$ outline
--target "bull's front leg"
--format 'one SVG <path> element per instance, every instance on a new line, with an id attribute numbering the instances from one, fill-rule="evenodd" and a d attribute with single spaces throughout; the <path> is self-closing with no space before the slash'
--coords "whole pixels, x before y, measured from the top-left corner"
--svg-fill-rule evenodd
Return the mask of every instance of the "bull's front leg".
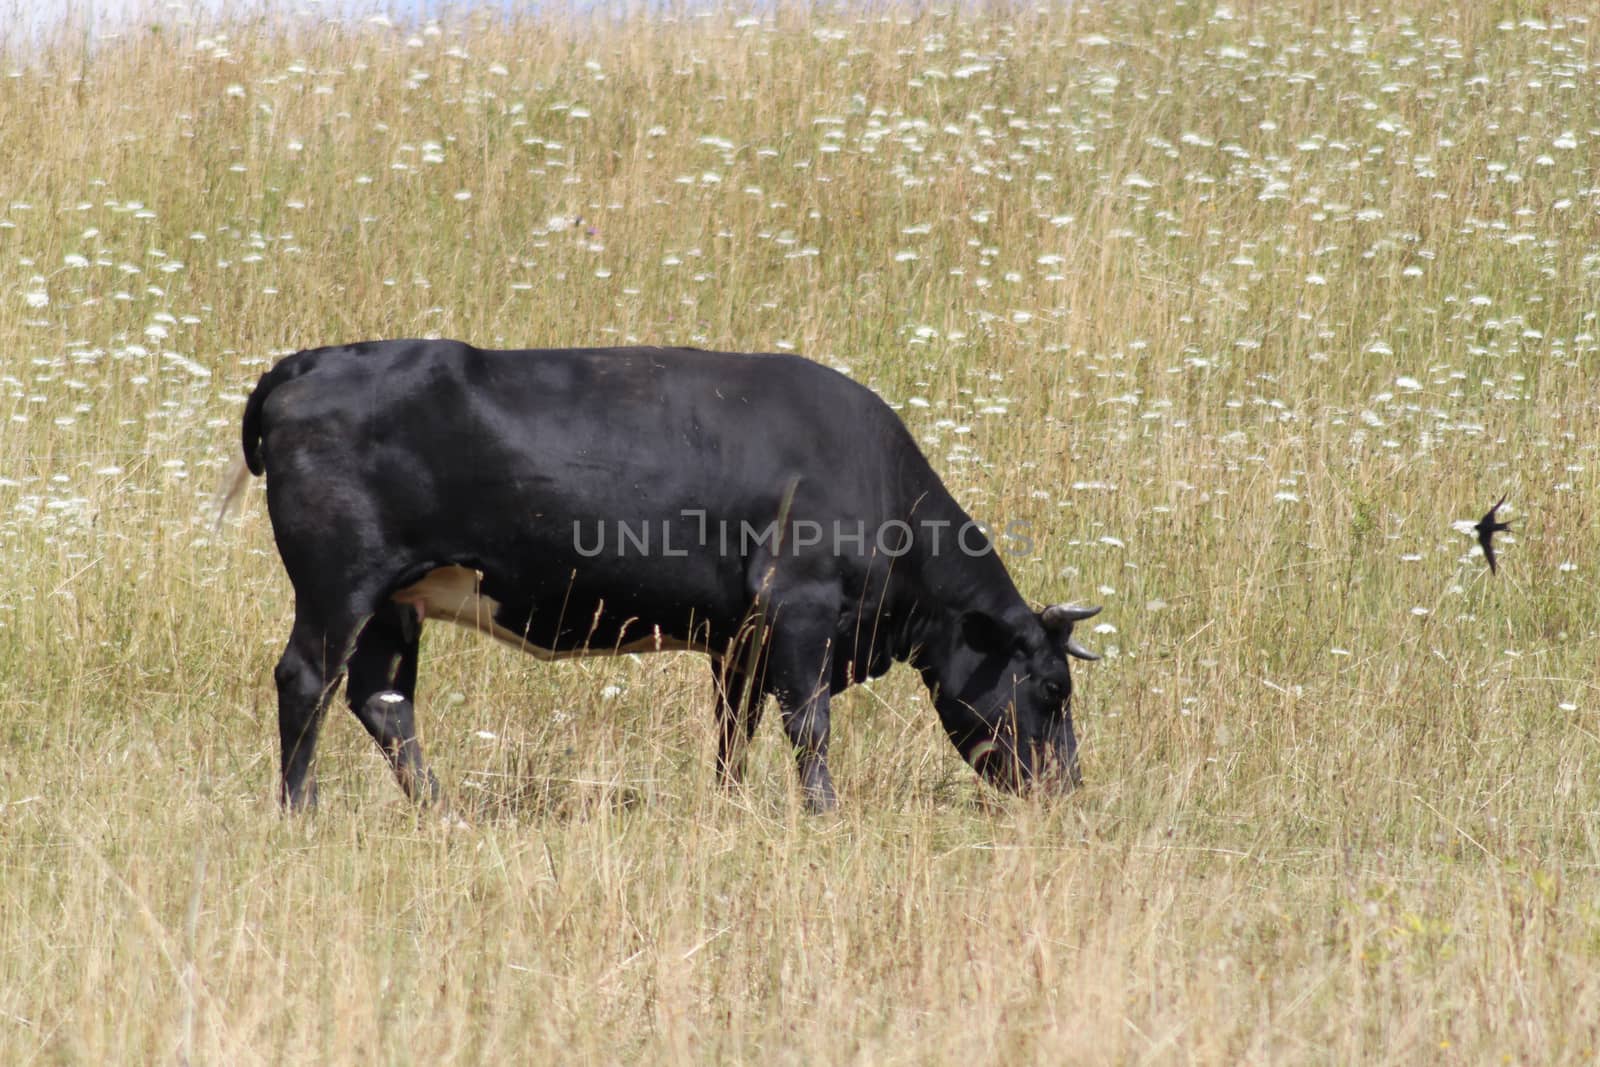
<path id="1" fill-rule="evenodd" d="M 795 751 L 800 782 L 807 809 L 814 813 L 830 812 L 837 806 L 837 797 L 826 762 L 830 733 L 829 710 L 830 696 L 825 682 L 804 700 L 780 699 L 785 730 Z"/>
<path id="2" fill-rule="evenodd" d="M 838 802 L 827 764 L 830 728 L 830 694 L 833 610 L 805 615 L 781 608 L 772 634 L 768 672 L 769 687 L 778 698 L 785 731 L 795 751 L 799 779 L 807 807 L 813 812 L 831 811 Z"/>
<path id="3" fill-rule="evenodd" d="M 837 580 L 828 573 L 824 558 L 756 559 L 748 577 L 757 607 L 751 637 L 758 660 L 766 665 L 752 682 L 777 697 L 786 733 L 794 749 L 801 788 L 807 808 L 815 814 L 832 810 L 838 802 L 827 764 L 833 646 L 837 630 L 842 593 Z M 789 502 L 786 498 L 780 523 L 786 522 Z"/>
<path id="4" fill-rule="evenodd" d="M 712 671 L 717 700 L 718 745 L 717 762 L 719 781 L 724 789 L 732 789 L 742 781 L 746 752 L 761 718 L 763 701 L 762 694 L 748 685 L 749 676 L 742 666 L 725 660 L 712 660 Z"/>

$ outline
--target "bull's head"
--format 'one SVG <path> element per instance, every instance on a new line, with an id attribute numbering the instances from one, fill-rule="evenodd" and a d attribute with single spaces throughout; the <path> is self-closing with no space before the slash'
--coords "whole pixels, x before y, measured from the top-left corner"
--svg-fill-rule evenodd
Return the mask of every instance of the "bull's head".
<path id="1" fill-rule="evenodd" d="M 1099 659 L 1072 636 L 1073 625 L 1098 613 L 1101 608 L 1054 605 L 1042 611 L 1005 619 L 978 612 L 966 612 L 957 618 L 939 649 L 924 659 L 922 669 L 944 727 L 961 755 L 990 783 L 1019 793 L 1037 785 L 1065 792 L 1081 783 L 1071 709 L 1072 686 L 1067 657 L 1089 660 Z"/>

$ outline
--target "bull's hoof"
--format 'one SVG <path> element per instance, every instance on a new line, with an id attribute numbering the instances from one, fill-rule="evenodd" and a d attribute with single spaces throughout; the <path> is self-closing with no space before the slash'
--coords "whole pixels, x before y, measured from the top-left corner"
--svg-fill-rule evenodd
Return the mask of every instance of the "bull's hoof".
<path id="1" fill-rule="evenodd" d="M 438 781 L 431 769 L 424 768 L 420 775 L 406 770 L 397 771 L 397 777 L 402 790 L 411 801 L 422 809 L 432 809 L 440 806 L 442 802 L 442 791 Z"/>
<path id="2" fill-rule="evenodd" d="M 838 806 L 837 797 L 830 783 L 822 788 L 810 788 L 805 791 L 805 807 L 808 814 L 813 815 L 820 815 L 835 812 Z"/>

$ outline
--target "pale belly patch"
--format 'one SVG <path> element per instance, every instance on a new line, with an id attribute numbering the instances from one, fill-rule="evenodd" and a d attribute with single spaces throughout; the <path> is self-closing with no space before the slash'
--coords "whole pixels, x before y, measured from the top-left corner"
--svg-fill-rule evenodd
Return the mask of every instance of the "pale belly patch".
<path id="1" fill-rule="evenodd" d="M 451 622 L 487 635 L 542 660 L 552 660 L 590 656 L 689 650 L 689 645 L 653 629 L 646 635 L 614 647 L 602 646 L 559 651 L 535 645 L 524 635 L 501 625 L 497 619 L 500 603 L 481 592 L 481 576 L 476 570 L 452 565 L 435 569 L 415 583 L 394 593 L 391 598 L 393 602 L 415 608 L 421 620 L 434 619 Z"/>

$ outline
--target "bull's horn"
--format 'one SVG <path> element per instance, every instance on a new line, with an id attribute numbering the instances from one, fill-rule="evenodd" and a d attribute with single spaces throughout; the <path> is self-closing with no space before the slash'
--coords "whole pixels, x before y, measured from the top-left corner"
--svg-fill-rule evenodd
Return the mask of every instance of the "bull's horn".
<path id="1" fill-rule="evenodd" d="M 1073 623 L 1092 617 L 1103 609 L 1099 606 L 1080 606 L 1064 604 L 1058 604 L 1047 607 L 1040 615 L 1041 623 L 1048 629 L 1055 630 L 1070 628 Z"/>
<path id="2" fill-rule="evenodd" d="M 1100 655 L 1085 648 L 1074 638 L 1069 637 L 1065 643 L 1064 650 L 1069 655 L 1082 660 L 1095 661 L 1102 659 Z"/>
<path id="3" fill-rule="evenodd" d="M 1042 625 L 1063 640 L 1063 649 L 1069 656 L 1088 661 L 1100 660 L 1100 656 L 1081 645 L 1071 634 L 1075 623 L 1092 617 L 1102 611 L 1100 606 L 1079 606 L 1064 604 L 1048 606 L 1040 615 Z"/>

